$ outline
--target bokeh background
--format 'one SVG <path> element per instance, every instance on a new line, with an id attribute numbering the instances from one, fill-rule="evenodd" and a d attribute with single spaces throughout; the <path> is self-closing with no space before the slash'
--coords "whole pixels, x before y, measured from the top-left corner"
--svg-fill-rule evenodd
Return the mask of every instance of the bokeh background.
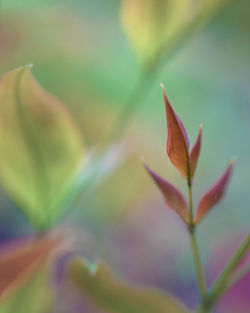
<path id="1" fill-rule="evenodd" d="M 204 126 L 203 146 L 194 185 L 195 201 L 220 175 L 232 157 L 237 157 L 237 163 L 227 196 L 220 205 L 213 210 L 199 228 L 198 239 L 208 283 L 211 284 L 249 229 L 250 209 L 250 146 L 249 142 L 250 124 L 250 3 L 246 0 L 238 0 L 182 46 L 161 68 L 148 95 L 135 112 L 121 139 L 123 145 L 120 165 L 93 190 L 77 201 L 71 213 L 63 223 L 64 227 L 80 229 L 82 237 L 79 241 L 79 251 L 89 260 L 102 259 L 121 277 L 129 281 L 162 288 L 171 292 L 193 309 L 198 299 L 188 238 L 185 228 L 174 213 L 166 209 L 161 196 L 143 169 L 141 159 L 145 160 L 154 169 L 186 193 L 185 185 L 178 173 L 171 165 L 165 152 L 166 128 L 164 108 L 159 83 L 164 82 L 170 99 L 188 132 L 192 143 L 195 139 L 200 123 Z M 110 128 L 113 121 L 131 93 L 140 75 L 140 67 L 122 29 L 120 21 L 120 1 L 116 0 L 81 0 L 61 1 L 2 0 L 1 5 L 0 58 L 0 74 L 19 66 L 29 63 L 35 64 L 32 72 L 41 85 L 62 100 L 80 126 L 87 147 L 90 151 Z M 1 191 L 0 206 L 0 241 L 4 241 L 34 232 L 25 217 L 3 191 Z M 249 274 L 218 304 L 215 313 L 248 313 L 250 304 L 249 295 L 250 279 Z"/>

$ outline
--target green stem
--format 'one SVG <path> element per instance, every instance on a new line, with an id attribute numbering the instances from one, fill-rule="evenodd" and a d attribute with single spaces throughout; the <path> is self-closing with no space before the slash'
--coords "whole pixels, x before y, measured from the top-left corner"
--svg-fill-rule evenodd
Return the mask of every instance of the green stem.
<path id="1" fill-rule="evenodd" d="M 148 71 L 144 71 L 139 78 L 132 91 L 129 97 L 123 106 L 115 119 L 113 124 L 107 136 L 101 141 L 99 149 L 102 151 L 104 149 L 111 143 L 115 141 L 120 138 L 127 126 L 131 118 L 138 107 L 145 99 L 151 90 L 153 86 L 153 80 L 158 72 L 157 66 Z"/>
<path id="2" fill-rule="evenodd" d="M 205 306 L 202 305 L 198 311 L 195 313 L 210 313 L 211 312 L 210 309 Z"/>
<path id="3" fill-rule="evenodd" d="M 232 287 L 232 284 L 231 280 L 232 274 L 241 261 L 245 256 L 249 250 L 250 248 L 250 234 L 248 234 L 248 235 L 232 258 L 224 269 L 219 277 L 208 294 L 206 296 L 203 301 L 202 305 L 196 313 L 209 313 L 214 307 L 218 299 L 231 287 Z"/>
<path id="4" fill-rule="evenodd" d="M 204 299 L 206 292 L 206 285 L 203 270 L 200 255 L 194 229 L 190 229 L 189 233 L 192 251 L 194 262 L 197 278 L 198 283 L 202 299 Z"/>
<path id="5" fill-rule="evenodd" d="M 188 186 L 189 200 L 189 222 L 191 226 L 192 228 L 193 226 L 193 200 L 192 187 L 192 183 L 190 182 L 188 182 Z"/>
<path id="6" fill-rule="evenodd" d="M 191 246 L 194 262 L 198 284 L 202 299 L 204 301 L 206 293 L 206 286 L 204 274 L 201 260 L 199 250 L 195 233 L 196 229 L 193 223 L 193 201 L 192 188 L 192 184 L 188 182 L 189 198 L 189 213 L 190 215 L 189 234 Z"/>
<path id="7" fill-rule="evenodd" d="M 213 286 L 210 292 L 208 297 L 209 301 L 211 307 L 213 307 L 215 303 L 220 297 L 227 289 L 230 284 L 230 279 L 233 272 L 250 249 L 250 232 L 243 242 L 240 247 L 231 259 L 227 265 L 224 269 L 219 277 Z"/>
<path id="8" fill-rule="evenodd" d="M 249 273 L 250 273 L 250 263 L 245 264 L 247 265 L 241 267 L 237 272 L 232 275 L 229 286 L 228 286 L 227 290 L 234 286 L 237 283 L 242 279 Z"/>

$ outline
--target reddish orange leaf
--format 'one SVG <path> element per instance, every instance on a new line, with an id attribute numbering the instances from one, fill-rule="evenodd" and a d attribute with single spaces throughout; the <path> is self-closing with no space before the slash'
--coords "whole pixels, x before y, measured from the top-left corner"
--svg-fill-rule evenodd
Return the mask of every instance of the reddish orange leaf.
<path id="1" fill-rule="evenodd" d="M 147 171 L 154 181 L 162 193 L 169 208 L 170 208 L 179 214 L 180 216 L 184 221 L 184 222 L 188 222 L 188 207 L 185 199 L 181 192 L 174 186 L 161 177 L 157 174 L 150 168 L 146 165 L 144 165 Z"/>
<path id="2" fill-rule="evenodd" d="M 200 222 L 209 211 L 211 208 L 218 204 L 225 194 L 227 187 L 231 177 L 234 164 L 234 162 L 230 162 L 228 166 L 224 172 L 218 180 L 201 198 L 198 204 L 197 215 L 196 213 L 195 222 L 196 224 Z"/>
<path id="3" fill-rule="evenodd" d="M 61 240 L 57 237 L 47 236 L 35 239 L 27 239 L 18 243 L 12 244 L 5 249 L 0 253 L 0 302 L 7 296 L 18 290 L 24 284 L 29 280 L 43 262 L 47 260 L 55 250 Z"/>
<path id="4" fill-rule="evenodd" d="M 201 124 L 200 129 L 197 138 L 194 144 L 190 153 L 190 171 L 191 179 L 193 178 L 194 174 L 198 161 L 200 153 L 202 137 L 202 126 Z"/>
<path id="5" fill-rule="evenodd" d="M 167 125 L 168 130 L 167 149 L 167 153 L 170 159 L 173 164 L 179 171 L 184 178 L 188 179 L 189 175 L 189 152 L 188 154 L 189 144 L 188 137 L 184 127 L 181 121 L 173 109 L 168 99 L 163 85 L 161 85 L 163 91 L 163 95 L 166 109 Z"/>

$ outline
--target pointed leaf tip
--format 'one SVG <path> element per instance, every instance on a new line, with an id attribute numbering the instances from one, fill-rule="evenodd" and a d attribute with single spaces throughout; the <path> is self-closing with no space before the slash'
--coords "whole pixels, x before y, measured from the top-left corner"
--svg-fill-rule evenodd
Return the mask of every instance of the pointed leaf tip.
<path id="1" fill-rule="evenodd" d="M 164 86 L 161 84 L 163 92 L 163 96 L 165 104 L 166 111 L 167 125 L 168 132 L 167 145 L 167 153 L 170 159 L 173 164 L 182 175 L 184 178 L 188 178 L 189 174 L 189 156 L 188 152 L 189 146 L 189 142 L 187 134 L 185 129 L 180 119 L 175 112 L 168 99 L 166 93 Z"/>
<path id="2" fill-rule="evenodd" d="M 181 192 L 174 186 L 154 172 L 150 167 L 145 164 L 144 163 L 145 168 L 158 187 L 162 193 L 168 207 L 177 212 L 184 221 L 184 222 L 188 222 L 188 207 L 185 199 Z"/>
<path id="3" fill-rule="evenodd" d="M 200 127 L 197 138 L 194 144 L 190 153 L 190 169 L 191 179 L 193 179 L 195 171 L 198 161 L 200 153 L 201 146 L 202 140 L 202 132 L 203 126 L 204 125 L 200 124 Z"/>
<path id="4" fill-rule="evenodd" d="M 195 223 L 198 224 L 212 208 L 220 202 L 224 196 L 230 180 L 232 173 L 233 167 L 235 162 L 231 161 L 224 172 L 214 185 L 202 196 L 198 204 L 197 214 L 196 215 L 195 219 Z"/>

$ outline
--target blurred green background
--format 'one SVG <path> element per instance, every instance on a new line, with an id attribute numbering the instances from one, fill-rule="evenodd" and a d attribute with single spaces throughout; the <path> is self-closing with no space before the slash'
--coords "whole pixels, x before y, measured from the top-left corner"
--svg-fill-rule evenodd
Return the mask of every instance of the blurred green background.
<path id="1" fill-rule="evenodd" d="M 89 258 L 102 258 L 128 279 L 158 286 L 168 289 L 192 305 L 196 298 L 189 245 L 184 226 L 179 222 L 177 216 L 166 208 L 159 193 L 143 169 L 141 159 L 145 160 L 152 168 L 185 191 L 185 184 L 166 156 L 165 147 L 167 134 L 164 107 L 159 83 L 164 82 L 169 98 L 187 130 L 192 143 L 195 139 L 200 123 L 204 126 L 203 146 L 194 185 L 195 201 L 218 178 L 232 157 L 237 156 L 237 163 L 227 196 L 220 205 L 213 210 L 199 228 L 198 235 L 199 244 L 207 275 L 211 275 L 217 265 L 213 258 L 220 260 L 218 247 L 226 247 L 224 253 L 230 255 L 238 241 L 249 230 L 250 208 L 249 184 L 250 180 L 250 146 L 249 142 L 250 124 L 250 3 L 246 0 L 238 0 L 200 32 L 196 34 L 162 66 L 147 97 L 134 114 L 122 138 L 123 148 L 122 165 L 86 197 L 79 200 L 64 223 L 64 227 L 83 227 L 87 235 L 79 249 Z M 0 69 L 1 74 L 18 66 L 30 63 L 34 64 L 33 73 L 42 86 L 61 99 L 75 118 L 81 129 L 88 149 L 92 149 L 109 129 L 116 115 L 129 96 L 140 74 L 140 68 L 123 32 L 120 22 L 120 1 L 116 0 L 83 0 L 59 1 L 1 0 Z M 1 194 L 0 235 L 2 240 L 33 232 L 25 218 L 2 190 Z M 232 312 L 222 307 L 219 312 Z"/>

